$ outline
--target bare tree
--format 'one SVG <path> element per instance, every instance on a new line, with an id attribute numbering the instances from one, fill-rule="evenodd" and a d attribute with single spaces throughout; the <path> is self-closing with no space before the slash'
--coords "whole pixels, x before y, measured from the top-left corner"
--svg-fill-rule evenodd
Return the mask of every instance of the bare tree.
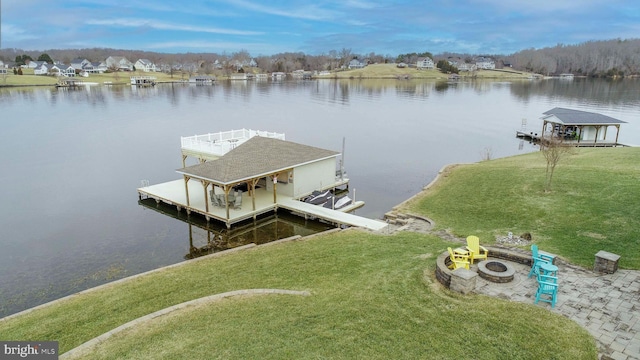
<path id="1" fill-rule="evenodd" d="M 493 152 L 491 147 L 485 147 L 481 152 L 481 161 L 488 161 L 492 159 L 493 157 Z"/>
<path id="2" fill-rule="evenodd" d="M 340 52 L 340 57 L 341 65 L 347 65 L 351 59 L 352 53 L 351 49 L 343 48 Z"/>
<path id="3" fill-rule="evenodd" d="M 540 142 L 541 151 L 546 161 L 545 183 L 544 190 L 546 192 L 551 192 L 552 181 L 555 169 L 558 164 L 566 155 L 570 155 L 572 153 L 573 147 L 567 145 L 559 138 L 551 137 L 553 138 L 546 139 Z"/>

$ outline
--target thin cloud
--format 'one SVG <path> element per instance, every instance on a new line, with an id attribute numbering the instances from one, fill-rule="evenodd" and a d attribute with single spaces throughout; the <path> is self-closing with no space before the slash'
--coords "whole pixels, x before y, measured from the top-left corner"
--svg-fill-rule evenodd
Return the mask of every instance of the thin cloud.
<path id="1" fill-rule="evenodd" d="M 36 39 L 39 37 L 32 33 L 28 32 L 17 26 L 10 24 L 6 23 L 2 23 L 0 26 L 0 32 L 3 38 L 8 38 L 14 41 L 18 41 Z"/>
<path id="2" fill-rule="evenodd" d="M 231 35 L 263 35 L 263 32 L 240 30 L 220 28 L 210 27 L 202 27 L 189 25 L 175 24 L 143 19 L 120 18 L 118 19 L 112 19 L 100 20 L 92 19 L 85 22 L 88 25 L 124 27 L 129 27 L 150 28 L 160 30 L 180 31 L 191 32 L 211 33 Z"/>
<path id="3" fill-rule="evenodd" d="M 331 20 L 343 15 L 335 11 L 323 9 L 315 5 L 310 5 L 300 8 L 289 8 L 283 9 L 250 2 L 243 0 L 230 0 L 229 3 L 246 10 L 250 10 L 255 12 L 290 18 L 321 21 Z"/>

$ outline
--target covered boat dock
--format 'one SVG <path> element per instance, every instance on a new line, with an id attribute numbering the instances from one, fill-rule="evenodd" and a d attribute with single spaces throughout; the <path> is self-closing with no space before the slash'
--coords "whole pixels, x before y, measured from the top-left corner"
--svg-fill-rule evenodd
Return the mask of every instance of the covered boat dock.
<path id="1" fill-rule="evenodd" d="M 535 132 L 517 131 L 515 136 L 538 142 L 545 143 L 553 141 L 558 141 L 567 146 L 586 147 L 605 147 L 626 146 L 618 142 L 620 129 L 620 125 L 627 122 L 604 115 L 596 113 L 570 109 L 556 107 L 543 113 L 543 127 L 540 133 Z M 614 137 L 608 136 L 608 128 L 615 128 L 616 132 Z"/>
<path id="2" fill-rule="evenodd" d="M 323 219 L 336 224 L 363 227 L 378 231 L 386 226 L 384 222 L 365 218 L 335 210 L 307 204 L 299 200 L 317 190 L 335 189 L 341 186 L 347 186 L 349 180 L 344 175 L 343 171 L 336 172 L 337 158 L 341 153 L 264 136 L 257 135 L 244 140 L 222 155 L 200 154 L 188 149 L 188 155 L 197 157 L 201 163 L 176 170 L 184 179 L 155 185 L 146 185 L 138 189 L 139 197 L 151 198 L 175 206 L 180 210 L 184 209 L 189 213 L 193 212 L 201 214 L 208 220 L 212 219 L 224 222 L 229 227 L 233 224 L 282 207 L 302 214 Z M 357 202 L 346 210 L 350 210 L 362 206 L 364 202 Z M 183 143 L 183 163 L 186 157 Z"/>

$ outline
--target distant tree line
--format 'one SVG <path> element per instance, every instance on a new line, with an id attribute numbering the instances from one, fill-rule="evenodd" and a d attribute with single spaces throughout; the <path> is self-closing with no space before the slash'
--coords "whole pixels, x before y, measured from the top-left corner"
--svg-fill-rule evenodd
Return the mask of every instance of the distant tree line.
<path id="1" fill-rule="evenodd" d="M 53 59 L 69 64 L 73 58 L 85 58 L 91 61 L 102 61 L 113 55 L 124 56 L 134 62 L 138 59 L 148 59 L 156 64 L 166 64 L 172 66 L 176 64 L 198 64 L 197 72 L 212 73 L 214 63 L 224 64 L 224 72 L 247 71 L 236 64 L 248 64 L 252 58 L 263 72 L 290 72 L 294 70 L 333 70 L 345 68 L 351 60 L 356 59 L 370 64 L 379 63 L 400 63 L 415 64 L 420 57 L 428 57 L 436 62 L 457 58 L 472 64 L 474 57 L 481 56 L 492 58 L 498 65 L 505 64 L 515 69 L 547 75 L 566 73 L 597 77 L 606 77 L 636 75 L 640 75 L 640 39 L 591 41 L 575 45 L 561 45 L 540 49 L 526 49 L 510 55 L 482 54 L 464 54 L 446 52 L 435 56 L 428 52 L 416 52 L 401 54 L 396 56 L 373 53 L 357 54 L 349 48 L 333 50 L 317 55 L 311 55 L 300 52 L 285 52 L 272 55 L 252 57 L 248 51 L 244 50 L 229 54 L 204 53 L 169 54 L 152 52 L 103 48 L 52 50 L 41 52 L 16 49 L 0 49 L 0 59 L 6 62 L 15 59 L 16 65 L 23 65 L 26 61 L 36 59 L 52 63 Z M 439 67 L 443 72 L 455 72 L 442 62 Z"/>
<path id="2" fill-rule="evenodd" d="M 605 41 L 591 41 L 575 45 L 566 45 L 558 44 L 557 46 L 535 50 L 531 49 L 523 50 L 507 57 L 515 68 L 546 75 L 566 73 L 595 77 L 616 76 L 636 75 L 640 74 L 640 39 L 622 40 L 618 39 Z"/>

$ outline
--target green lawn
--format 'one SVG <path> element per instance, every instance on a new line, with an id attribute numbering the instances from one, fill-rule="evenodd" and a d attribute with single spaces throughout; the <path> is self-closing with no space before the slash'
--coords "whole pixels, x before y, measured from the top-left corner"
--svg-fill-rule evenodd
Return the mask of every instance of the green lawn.
<path id="1" fill-rule="evenodd" d="M 135 358 L 171 359 L 250 358 L 281 358 L 446 359 L 454 358 L 509 359 L 555 358 L 560 359 L 597 359 L 594 339 L 577 324 L 542 307 L 505 301 L 480 295 L 463 296 L 446 290 L 434 280 L 435 258 L 450 245 L 437 237 L 406 232 L 391 237 L 356 231 L 343 231 L 294 242 L 247 250 L 168 269 L 76 297 L 11 320 L 0 321 L 0 339 L 8 340 L 31 339 L 60 341 L 60 350 L 64 352 L 94 337 L 136 318 L 175 304 L 204 296 L 238 289 L 273 288 L 310 291 L 312 296 L 270 295 L 227 299 L 222 301 L 173 313 L 112 337 L 86 358 L 94 359 Z"/>
<path id="2" fill-rule="evenodd" d="M 105 81 L 120 84 L 130 84 L 130 76 L 154 76 L 158 82 L 166 82 L 188 80 L 190 76 L 187 74 L 177 73 L 172 76 L 169 74 L 159 72 L 147 73 L 139 71 L 133 72 L 123 72 L 96 74 L 90 74 L 88 78 L 78 76 L 73 79 L 86 82 L 96 82 L 102 85 Z M 24 69 L 24 75 L 15 75 L 11 73 L 7 75 L 0 75 L 0 86 L 14 86 L 55 85 L 59 79 L 57 76 L 52 76 L 34 75 L 32 69 Z"/>
<path id="3" fill-rule="evenodd" d="M 420 79 L 447 80 L 449 75 L 441 72 L 437 69 L 419 70 L 415 68 L 398 68 L 396 64 L 373 64 L 360 69 L 356 69 L 334 72 L 328 78 L 335 77 L 345 79 L 352 78 L 356 79 L 361 78 L 386 78 L 393 79 L 407 75 L 412 79 Z M 472 77 L 476 78 L 493 79 L 527 79 L 532 74 L 508 69 L 501 70 L 482 70 L 474 72 L 461 72 L 460 77 L 465 78 Z"/>
<path id="4" fill-rule="evenodd" d="M 505 235 L 510 231 L 517 235 L 527 232 L 531 233 L 534 241 L 543 249 L 559 255 L 573 263 L 589 268 L 593 266 L 594 256 L 600 249 L 621 255 L 620 267 L 640 270 L 640 148 L 585 148 L 565 157 L 556 168 L 551 193 L 544 193 L 545 162 L 541 152 L 457 167 L 441 179 L 432 190 L 422 194 L 404 206 L 404 210 L 432 217 L 439 229 L 448 229 L 455 234 L 463 237 L 472 234 L 480 235 L 482 244 L 492 243 L 497 235 Z"/>

